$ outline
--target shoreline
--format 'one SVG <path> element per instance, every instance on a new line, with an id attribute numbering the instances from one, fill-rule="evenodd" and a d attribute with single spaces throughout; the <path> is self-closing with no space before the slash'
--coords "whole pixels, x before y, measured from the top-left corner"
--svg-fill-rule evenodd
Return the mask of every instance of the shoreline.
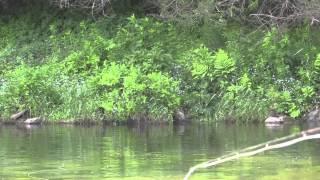
<path id="1" fill-rule="evenodd" d="M 183 116 L 183 118 L 173 118 L 172 120 L 160 119 L 157 120 L 153 119 L 143 118 L 137 119 L 117 120 L 107 119 L 109 120 L 102 120 L 100 119 L 96 120 L 93 118 L 73 118 L 65 120 L 50 120 L 47 118 L 39 117 L 31 118 L 26 111 L 21 114 L 20 112 L 11 116 L 10 118 L 6 118 L 0 117 L 0 125 L 63 125 L 86 126 L 96 125 L 103 126 L 121 126 L 160 125 L 181 125 L 197 123 L 202 123 L 215 124 L 219 123 L 228 124 L 246 124 L 244 125 L 252 124 L 279 125 L 297 123 L 301 123 L 316 124 L 320 123 L 319 114 L 320 116 L 320 111 L 317 107 L 316 109 L 305 114 L 299 118 L 291 118 L 288 116 L 279 114 L 274 116 L 270 115 L 263 120 L 243 121 L 239 121 L 233 118 L 219 120 L 206 117 L 187 117 Z M 269 118 L 277 119 L 284 118 L 282 122 L 267 122 Z M 30 119 L 38 119 L 41 121 L 34 123 L 26 123 L 26 121 Z M 20 115 L 14 118 L 12 116 L 17 116 L 15 115 Z"/>
<path id="2" fill-rule="evenodd" d="M 187 121 L 176 123 L 178 122 L 168 121 L 159 120 L 157 121 L 137 120 L 116 121 L 105 121 L 89 119 L 63 120 L 51 121 L 45 120 L 41 123 L 37 124 L 24 124 L 26 123 L 10 120 L 8 120 L 0 119 L 0 125 L 9 125 L 7 126 L 14 125 L 39 125 L 37 126 L 46 125 L 63 125 L 84 126 L 125 126 L 154 125 L 160 125 L 181 124 L 187 124 L 191 123 L 191 121 Z"/>
<path id="3" fill-rule="evenodd" d="M 205 120 L 201 121 L 201 120 L 197 121 L 191 120 L 190 119 L 183 121 L 169 121 L 159 120 L 155 121 L 141 120 L 136 120 L 114 121 L 104 121 L 88 119 L 84 120 L 79 119 L 75 120 L 65 120 L 51 121 L 45 120 L 41 123 L 35 124 L 28 124 L 21 122 L 16 122 L 12 120 L 6 120 L 0 119 L 0 126 L 3 125 L 7 126 L 22 125 L 28 126 L 29 125 L 33 126 L 50 125 L 58 125 L 87 126 L 137 126 L 160 125 L 174 125 L 172 126 L 186 125 L 202 123 L 209 124 L 214 124 L 237 125 L 259 125 L 264 124 L 268 126 L 264 121 L 254 121 L 248 122 L 226 121 L 215 121 Z M 296 120 L 290 120 L 283 123 L 277 124 L 270 124 L 272 125 L 279 126 L 291 124 L 302 123 L 307 123 L 309 122 L 302 118 L 300 118 Z"/>

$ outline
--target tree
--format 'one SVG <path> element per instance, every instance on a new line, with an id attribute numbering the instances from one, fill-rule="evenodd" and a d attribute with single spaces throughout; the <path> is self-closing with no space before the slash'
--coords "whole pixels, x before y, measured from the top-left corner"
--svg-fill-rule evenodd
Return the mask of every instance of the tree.
<path id="1" fill-rule="evenodd" d="M 68 8 L 87 9 L 96 14 L 105 14 L 106 12 L 110 13 L 114 6 L 121 6 L 127 8 L 127 10 L 134 8 L 142 9 L 145 14 L 154 16 L 163 19 L 177 20 L 206 18 L 234 20 L 251 24 L 276 25 L 287 25 L 294 26 L 308 21 L 311 25 L 320 24 L 320 5 L 317 0 L 43 0 L 40 2 L 44 2 L 60 8 Z M 11 7 L 20 6 L 29 3 L 38 3 L 41 1 L 23 0 L 0 0 L 0 11 Z"/>
<path id="2" fill-rule="evenodd" d="M 320 23 L 320 5 L 317 0 L 214 0 L 216 1 L 208 0 L 144 0 L 147 1 L 152 1 L 154 5 L 160 6 L 161 11 L 160 15 L 164 17 L 176 19 L 183 18 L 190 16 L 199 17 L 203 16 L 210 17 L 217 17 L 255 24 L 272 25 L 297 25 L 307 21 L 312 25 Z"/>

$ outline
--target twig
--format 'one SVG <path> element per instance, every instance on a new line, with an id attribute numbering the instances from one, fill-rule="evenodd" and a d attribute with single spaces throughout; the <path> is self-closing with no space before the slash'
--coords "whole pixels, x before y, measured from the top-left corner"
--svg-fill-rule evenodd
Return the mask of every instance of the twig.
<path id="1" fill-rule="evenodd" d="M 316 134 L 313 133 L 320 132 L 320 127 L 318 128 L 310 129 L 306 131 L 303 131 L 297 134 L 291 135 L 281 138 L 266 142 L 266 143 L 261 144 L 244 149 L 236 153 L 232 153 L 219 158 L 202 163 L 196 165 L 190 168 L 187 174 L 185 175 L 184 180 L 188 180 L 191 175 L 197 170 L 206 168 L 237 159 L 243 157 L 247 157 L 252 156 L 259 153 L 274 149 L 277 149 L 285 147 L 304 141 L 314 139 L 320 139 L 320 133 Z M 292 140 L 287 140 L 290 139 Z"/>

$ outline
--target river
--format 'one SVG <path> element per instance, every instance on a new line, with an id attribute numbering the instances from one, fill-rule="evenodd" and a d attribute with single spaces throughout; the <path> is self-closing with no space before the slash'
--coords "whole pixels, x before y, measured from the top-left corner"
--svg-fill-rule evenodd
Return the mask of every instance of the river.
<path id="1" fill-rule="evenodd" d="M 88 127 L 80 126 L 60 126 L 50 125 L 38 127 L 0 126 L 0 179 L 136 179 L 182 179 L 190 167 L 198 163 L 209 160 L 234 151 L 293 133 L 298 132 L 304 128 L 297 125 L 290 125 L 271 129 L 261 125 L 236 125 L 214 124 L 193 124 L 181 126 L 160 125 L 133 127 L 122 126 L 118 127 L 112 127 L 92 126 Z M 320 179 L 320 140 L 310 140 L 282 149 L 272 150 L 255 156 L 221 164 L 216 167 L 197 171 L 192 175 L 191 179 L 272 179 L 286 180 L 299 179 Z"/>

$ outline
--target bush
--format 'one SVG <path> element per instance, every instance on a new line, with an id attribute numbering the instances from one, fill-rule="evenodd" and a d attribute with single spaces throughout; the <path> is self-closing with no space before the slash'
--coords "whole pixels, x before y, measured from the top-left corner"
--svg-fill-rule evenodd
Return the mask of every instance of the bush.
<path id="1" fill-rule="evenodd" d="M 131 118 L 140 117 L 143 115 L 158 119 L 160 118 L 171 119 L 173 111 L 179 107 L 178 82 L 167 76 L 159 72 L 157 73 L 144 74 L 140 69 L 133 66 L 127 67 L 126 65 L 112 63 L 109 65 L 105 66 L 103 70 L 91 80 L 91 85 L 99 92 L 100 96 L 99 106 L 103 108 L 106 114 L 110 118 L 114 118 L 124 120 Z"/>
<path id="2" fill-rule="evenodd" d="M 54 87 L 55 79 L 51 77 L 53 77 L 57 74 L 56 70 L 58 70 L 53 66 L 41 66 L 31 67 L 25 64 L 23 64 L 8 72 L 7 72 L 2 90 L 2 95 L 6 97 L 4 102 L 0 103 L 5 107 L 4 109 L 4 113 L 7 114 L 11 113 L 17 110 L 25 109 L 29 109 L 33 115 L 42 115 L 47 108 L 53 108 L 57 106 L 62 103 L 58 90 Z"/>

